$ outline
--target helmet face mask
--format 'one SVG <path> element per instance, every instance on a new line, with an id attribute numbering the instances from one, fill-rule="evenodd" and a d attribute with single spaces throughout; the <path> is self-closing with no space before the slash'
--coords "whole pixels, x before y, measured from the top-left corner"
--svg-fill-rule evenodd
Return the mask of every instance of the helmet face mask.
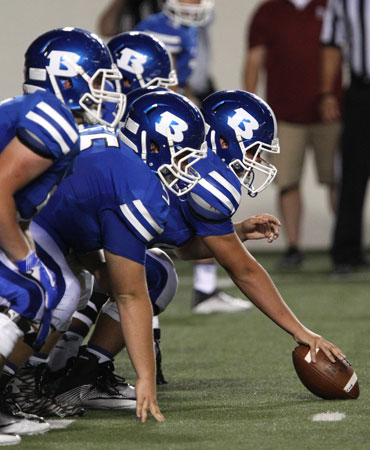
<path id="1" fill-rule="evenodd" d="M 133 102 L 126 118 L 125 124 L 120 133 L 121 139 L 138 154 L 141 158 L 159 177 L 166 188 L 178 196 L 182 196 L 191 190 L 200 179 L 200 175 L 193 167 L 199 159 L 207 157 L 207 144 L 205 140 L 205 126 L 203 118 L 197 107 L 184 97 L 169 91 L 154 91 L 140 96 Z"/>
<path id="2" fill-rule="evenodd" d="M 165 0 L 163 7 L 163 12 L 174 21 L 186 26 L 205 26 L 210 20 L 214 7 L 214 0 L 201 0 L 197 3 L 175 0 Z"/>
<path id="3" fill-rule="evenodd" d="M 38 89 L 48 90 L 56 95 L 69 109 L 82 115 L 90 123 L 99 123 L 113 127 L 117 125 L 124 110 L 126 100 L 124 95 L 120 93 L 118 82 L 121 78 L 121 74 L 114 65 L 108 49 L 102 40 L 94 34 L 77 28 L 64 28 L 50 31 L 38 37 L 29 47 L 25 55 L 25 81 L 23 86 L 26 93 L 31 93 Z M 115 109 L 112 121 L 106 121 L 102 116 L 102 107 L 104 102 L 113 104 Z"/>
<path id="4" fill-rule="evenodd" d="M 202 143 L 200 149 L 196 149 L 187 147 L 178 149 L 169 141 L 169 146 L 171 153 L 171 160 L 170 164 L 163 164 L 157 169 L 157 173 L 160 179 L 171 192 L 178 196 L 184 195 L 193 189 L 200 179 L 200 175 L 192 166 L 198 162 L 201 159 L 206 157 L 207 149 L 206 141 Z"/>
<path id="5" fill-rule="evenodd" d="M 207 142 L 214 152 L 218 154 L 239 179 L 241 185 L 247 189 L 249 195 L 253 197 L 270 185 L 277 173 L 277 168 L 264 159 L 264 152 L 275 154 L 280 152 L 279 142 L 276 136 L 277 129 L 275 117 L 270 107 L 260 98 L 245 91 L 221 91 L 209 96 L 203 103 L 203 110 L 206 122 L 210 127 L 210 131 L 207 135 Z"/>
<path id="6" fill-rule="evenodd" d="M 158 39 L 147 33 L 133 31 L 135 32 L 126 32 L 114 37 L 108 44 L 110 50 L 114 61 L 122 74 L 121 91 L 127 93 L 138 88 L 145 88 L 151 86 L 167 87 L 174 86 L 178 84 L 177 74 L 173 67 L 171 57 L 164 45 Z"/>

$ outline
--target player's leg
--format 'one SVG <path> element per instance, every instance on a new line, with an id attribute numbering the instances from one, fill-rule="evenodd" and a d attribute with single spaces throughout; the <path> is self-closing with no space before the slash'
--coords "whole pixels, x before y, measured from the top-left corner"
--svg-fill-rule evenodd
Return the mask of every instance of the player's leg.
<path id="1" fill-rule="evenodd" d="M 48 353 L 59 338 L 62 324 L 68 321 L 76 307 L 80 292 L 80 284 L 70 269 L 60 249 L 45 231 L 40 227 L 34 224 L 30 228 L 36 242 L 38 254 L 42 260 L 56 274 L 57 296 L 57 304 L 55 309 L 50 311 L 50 322 L 52 331 L 44 342 L 36 348 L 29 349 L 23 342 L 18 344 L 9 357 L 2 377 L 12 377 L 6 388 L 6 401 L 18 404 L 23 412 L 27 413 L 61 417 L 68 415 L 74 415 L 80 412 L 58 404 L 53 400 L 45 388 L 47 375 L 47 367 Z M 33 354 L 35 349 L 37 353 Z"/>
<path id="2" fill-rule="evenodd" d="M 115 302 L 108 301 L 103 307 L 92 335 L 86 347 L 81 347 L 78 356 L 57 390 L 56 397 L 58 401 L 80 404 L 87 408 L 115 408 L 119 409 L 135 407 L 135 395 L 132 387 L 121 378 L 114 374 L 114 367 L 113 362 L 115 355 L 125 346 L 122 334 L 118 309 Z M 157 249 L 148 251 L 146 265 L 148 286 L 154 313 L 158 314 L 165 309 L 176 293 L 178 280 L 174 265 L 168 256 L 163 252 Z M 157 360 L 157 372 L 161 373 L 160 361 L 161 355 L 159 343 L 160 332 L 159 321 L 154 318 L 154 332 Z M 162 373 L 162 379 L 156 381 L 164 383 L 164 378 Z M 120 396 L 124 396 L 125 402 Z"/>

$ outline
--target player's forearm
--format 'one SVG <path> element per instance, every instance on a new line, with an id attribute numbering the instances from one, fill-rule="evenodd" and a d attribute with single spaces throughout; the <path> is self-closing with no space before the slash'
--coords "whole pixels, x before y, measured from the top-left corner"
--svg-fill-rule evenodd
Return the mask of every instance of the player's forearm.
<path id="1" fill-rule="evenodd" d="M 23 260 L 27 255 L 31 249 L 25 236 L 16 220 L 16 209 L 13 197 L 6 195 L 6 191 L 0 194 L 0 202 L 1 206 L 0 211 L 0 247 L 5 253 L 10 260 L 15 261 Z"/>
<path id="2" fill-rule="evenodd" d="M 236 234 L 242 243 L 248 239 L 246 234 L 243 229 L 243 222 L 233 223 L 234 229 Z"/>
<path id="3" fill-rule="evenodd" d="M 152 319 L 152 309 L 148 295 L 120 295 L 116 297 L 116 300 L 121 320 L 122 331 L 129 355 L 138 377 L 139 378 L 152 381 L 155 386 L 155 362 L 153 344 Z"/>
<path id="4" fill-rule="evenodd" d="M 205 246 L 201 238 L 197 236 L 190 240 L 187 244 L 180 248 L 174 250 L 175 255 L 179 258 L 183 260 L 192 260 L 205 259 L 213 257 L 213 255 L 207 246 Z"/>
<path id="5" fill-rule="evenodd" d="M 283 329 L 292 335 L 296 335 L 303 326 L 288 306 L 283 299 L 266 271 L 256 261 L 256 266 L 252 269 L 249 268 L 248 272 L 241 273 L 239 277 L 230 272 L 230 276 L 239 288 L 255 305 L 258 308 L 272 320 Z"/>

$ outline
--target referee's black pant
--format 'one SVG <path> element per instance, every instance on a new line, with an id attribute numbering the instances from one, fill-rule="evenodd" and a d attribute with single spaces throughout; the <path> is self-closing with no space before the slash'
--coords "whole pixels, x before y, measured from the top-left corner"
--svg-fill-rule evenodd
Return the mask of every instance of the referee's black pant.
<path id="1" fill-rule="evenodd" d="M 356 265 L 363 262 L 364 251 L 363 244 L 363 232 L 364 210 L 367 185 L 370 173 L 370 83 L 353 80 L 345 95 L 343 111 L 343 131 L 341 144 L 342 166 L 342 175 L 340 184 L 336 218 L 331 254 L 334 264 L 345 264 Z"/>

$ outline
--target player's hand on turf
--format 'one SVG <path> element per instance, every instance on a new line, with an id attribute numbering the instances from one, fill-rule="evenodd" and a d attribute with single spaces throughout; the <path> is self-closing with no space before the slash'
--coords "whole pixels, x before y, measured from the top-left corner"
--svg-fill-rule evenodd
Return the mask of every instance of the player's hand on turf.
<path id="1" fill-rule="evenodd" d="M 268 243 L 271 243 L 279 237 L 279 228 L 281 225 L 280 221 L 274 216 L 266 213 L 253 216 L 243 221 L 241 225 L 242 227 L 242 231 L 245 235 L 247 240 L 255 240 L 262 239 L 266 238 Z"/>
<path id="2" fill-rule="evenodd" d="M 312 362 L 316 363 L 316 349 L 318 348 L 322 350 L 328 358 L 328 359 L 334 363 L 337 360 L 335 359 L 342 360 L 346 359 L 345 354 L 336 346 L 332 343 L 328 341 L 321 336 L 311 331 L 304 327 L 298 332 L 298 333 L 294 335 L 294 339 L 300 344 L 304 344 L 310 346 L 311 356 Z"/>
<path id="3" fill-rule="evenodd" d="M 141 419 L 141 422 L 146 422 L 149 410 L 156 421 L 161 422 L 166 421 L 160 410 L 156 397 L 156 389 L 155 384 L 151 382 L 138 379 L 135 386 L 137 407 L 136 405 L 136 413 L 137 417 Z"/>

